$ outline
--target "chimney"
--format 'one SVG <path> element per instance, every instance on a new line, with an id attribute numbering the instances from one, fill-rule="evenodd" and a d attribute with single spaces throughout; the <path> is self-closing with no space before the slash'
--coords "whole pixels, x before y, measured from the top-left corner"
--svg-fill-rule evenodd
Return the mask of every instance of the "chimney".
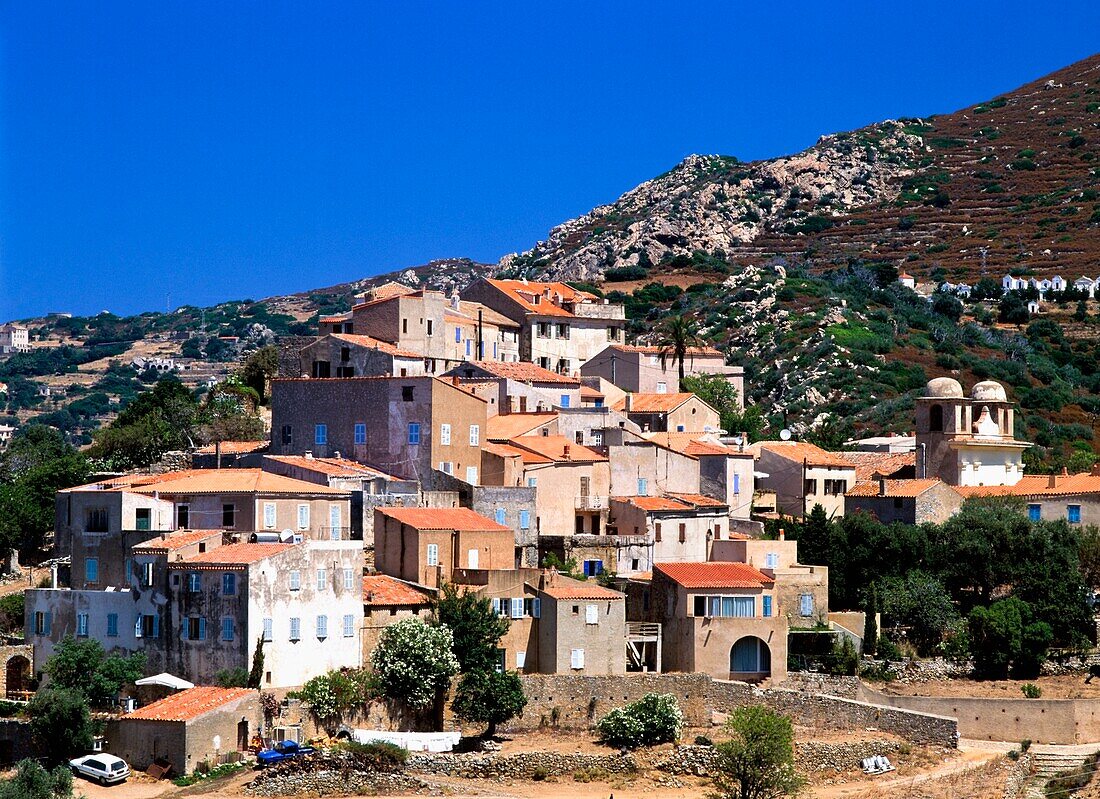
<path id="1" fill-rule="evenodd" d="M 882 476 L 878 476 L 878 494 L 882 497 L 886 496 L 886 479 Z"/>
<path id="2" fill-rule="evenodd" d="M 1091 473 L 1094 476 L 1100 476 L 1100 463 L 1096 463 L 1092 468 Z"/>
<path id="3" fill-rule="evenodd" d="M 332 457 L 336 459 L 340 459 L 341 455 L 340 451 L 336 450 L 335 452 L 334 450 Z"/>
<path id="4" fill-rule="evenodd" d="M 631 393 L 627 393 L 625 396 L 625 411 L 628 413 L 632 411 L 633 405 L 633 399 Z"/>
<path id="5" fill-rule="evenodd" d="M 778 535 L 778 540 L 781 541 L 785 541 L 785 531 L 782 527 L 781 529 L 780 527 Z"/>
<path id="6" fill-rule="evenodd" d="M 566 443 L 563 449 L 563 456 L 565 460 L 571 460 L 571 448 L 570 444 Z"/>
<path id="7" fill-rule="evenodd" d="M 306 451 L 303 456 L 307 459 L 313 459 L 314 456 L 312 451 Z"/>
<path id="8" fill-rule="evenodd" d="M 740 431 L 741 442 L 739 446 L 739 451 L 744 453 L 745 445 L 747 444 L 747 440 L 748 436 L 747 431 Z"/>
<path id="9" fill-rule="evenodd" d="M 1052 472 L 1048 478 L 1048 488 L 1055 488 L 1057 484 L 1057 475 Z"/>
<path id="10" fill-rule="evenodd" d="M 221 442 L 220 440 L 215 443 L 216 469 L 221 469 Z"/>

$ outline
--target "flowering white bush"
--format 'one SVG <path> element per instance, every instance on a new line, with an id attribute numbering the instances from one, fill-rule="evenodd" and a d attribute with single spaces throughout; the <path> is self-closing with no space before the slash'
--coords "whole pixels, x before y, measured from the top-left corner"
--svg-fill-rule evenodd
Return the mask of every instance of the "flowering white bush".
<path id="1" fill-rule="evenodd" d="M 414 708 L 421 709 L 429 707 L 440 693 L 446 690 L 452 677 L 459 671 L 459 664 L 452 651 L 453 637 L 450 628 L 443 625 L 429 626 L 419 619 L 410 618 L 387 627 L 382 633 L 379 644 L 371 654 L 371 663 L 375 674 L 376 684 L 381 693 L 390 698 L 403 700 Z"/>
<path id="2" fill-rule="evenodd" d="M 613 746 L 633 748 L 678 740 L 684 717 L 673 694 L 651 694 L 644 695 L 640 700 L 623 707 L 613 709 L 598 722 L 597 727 L 603 742 Z"/>

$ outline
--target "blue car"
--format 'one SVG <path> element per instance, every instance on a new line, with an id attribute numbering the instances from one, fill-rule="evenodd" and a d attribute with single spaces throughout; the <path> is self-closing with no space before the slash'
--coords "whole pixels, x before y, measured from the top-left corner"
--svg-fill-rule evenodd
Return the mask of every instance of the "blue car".
<path id="1" fill-rule="evenodd" d="M 258 766 L 267 766 L 300 756 L 311 754 L 316 751 L 313 747 L 302 746 L 291 740 L 285 740 L 275 744 L 272 748 L 260 751 L 257 755 Z"/>

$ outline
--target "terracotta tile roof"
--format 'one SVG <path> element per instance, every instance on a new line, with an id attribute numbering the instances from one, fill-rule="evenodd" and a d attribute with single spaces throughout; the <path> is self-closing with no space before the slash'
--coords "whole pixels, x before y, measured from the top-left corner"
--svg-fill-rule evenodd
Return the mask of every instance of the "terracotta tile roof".
<path id="1" fill-rule="evenodd" d="M 765 450 L 784 459 L 801 464 L 806 461 L 808 466 L 830 466 L 854 468 L 854 464 L 839 454 L 827 451 L 807 442 L 785 441 L 764 441 L 751 445 L 750 449 L 757 455 Z"/>
<path id="2" fill-rule="evenodd" d="M 344 333 L 332 333 L 329 337 L 351 345 L 368 349 L 374 349 L 392 356 L 411 358 L 423 358 L 423 355 L 408 349 L 403 349 L 390 342 L 363 335 Z"/>
<path id="3" fill-rule="evenodd" d="M 600 586 L 594 582 L 574 580 L 552 572 L 547 578 L 543 586 L 540 590 L 552 598 L 559 600 L 621 600 L 625 598 L 624 594 Z"/>
<path id="4" fill-rule="evenodd" d="M 721 508 L 728 507 L 726 504 L 714 498 L 700 494 L 682 493 L 669 493 L 669 496 L 681 501 L 705 508 Z"/>
<path id="5" fill-rule="evenodd" d="M 885 492 L 881 496 L 897 498 L 913 498 L 918 497 L 938 484 L 947 485 L 937 478 L 929 478 L 925 479 L 885 479 Z M 874 497 L 880 495 L 880 485 L 878 480 L 867 480 L 858 482 L 846 491 L 846 496 L 855 497 Z"/>
<path id="6" fill-rule="evenodd" d="M 633 353 L 638 353 L 650 355 L 660 355 L 662 348 L 658 346 L 626 345 L 610 345 L 610 347 L 624 352 Z M 699 357 L 719 357 L 724 358 L 723 353 L 715 348 L 711 347 L 689 347 L 686 353 L 688 357 L 694 356 Z M 667 360 L 668 364 L 673 365 L 673 360 L 670 356 Z"/>
<path id="7" fill-rule="evenodd" d="M 508 443 L 500 443 L 488 442 L 481 445 L 481 449 L 501 457 L 519 457 L 524 464 L 546 464 L 555 462 L 550 458 L 546 457 L 530 450 L 515 446 Z"/>
<path id="8" fill-rule="evenodd" d="M 159 493 L 173 495 L 220 494 L 231 493 L 254 493 L 264 495 L 319 495 L 346 496 L 348 492 L 267 472 L 257 468 L 243 469 L 221 469 L 187 470 L 159 475 L 158 479 L 131 485 L 131 490 L 146 494 Z"/>
<path id="9" fill-rule="evenodd" d="M 953 488 L 963 497 L 982 496 L 1013 496 L 1032 497 L 1093 494 L 1100 493 L 1100 476 L 1087 472 L 1082 473 L 1057 475 L 1025 475 L 1014 486 L 958 486 Z"/>
<path id="10" fill-rule="evenodd" d="M 418 290 L 394 281 L 389 282 L 370 288 L 367 295 L 370 299 L 362 303 L 357 304 L 354 308 L 359 308 L 364 306 L 391 299 L 395 297 L 415 295 L 422 293 Z"/>
<path id="11" fill-rule="evenodd" d="M 555 413 L 511 413 L 507 414 L 499 414 L 488 419 L 486 423 L 486 438 L 495 441 L 504 441 L 527 434 L 532 431 L 555 422 L 559 416 Z"/>
<path id="12" fill-rule="evenodd" d="M 344 458 L 328 458 L 297 456 L 277 456 L 267 455 L 265 459 L 287 464 L 330 476 L 339 477 L 380 477 L 390 480 L 397 479 L 392 476 L 372 467 Z"/>
<path id="13" fill-rule="evenodd" d="M 682 392 L 661 394 L 655 393 L 635 393 L 631 395 L 631 409 L 628 413 L 669 413 L 697 395 L 690 393 Z M 626 412 L 626 398 L 624 397 L 612 406 L 615 411 Z"/>
<path id="14" fill-rule="evenodd" d="M 145 552 L 169 552 L 188 547 L 210 538 L 216 537 L 221 538 L 223 534 L 223 530 L 182 530 L 169 533 L 165 533 L 158 537 L 135 545 L 133 549 Z"/>
<path id="15" fill-rule="evenodd" d="M 746 563 L 734 562 L 697 562 L 693 563 L 654 563 L 654 572 L 660 572 L 683 587 L 690 589 L 717 588 L 762 588 L 774 585 L 774 579 Z"/>
<path id="16" fill-rule="evenodd" d="M 844 452 L 843 457 L 855 465 L 857 481 L 872 480 L 877 473 L 889 477 L 893 475 L 902 469 L 909 467 L 915 468 L 916 460 L 916 452 L 893 453 L 879 452 L 855 452 Z"/>
<path id="17" fill-rule="evenodd" d="M 690 506 L 669 497 L 659 496 L 612 496 L 611 500 L 630 504 L 644 511 L 684 511 L 689 510 Z"/>
<path id="18" fill-rule="evenodd" d="M 523 361 L 515 362 L 489 361 L 471 361 L 472 365 L 496 377 L 505 378 L 527 383 L 547 383 L 577 388 L 580 384 L 578 380 L 543 368 L 533 363 Z M 446 374 L 463 376 L 461 365 Z"/>
<path id="19" fill-rule="evenodd" d="M 270 443 L 267 439 L 262 441 L 223 441 L 220 445 L 220 449 L 221 453 L 226 455 L 235 454 L 244 454 L 258 451 L 267 448 Z M 213 444 L 209 444 L 201 447 L 196 450 L 196 454 L 215 454 L 217 450 L 217 445 Z"/>
<path id="20" fill-rule="evenodd" d="M 124 715 L 122 719 L 161 721 L 190 721 L 240 699 L 258 695 L 255 690 L 244 688 L 223 688 L 212 686 L 197 686 L 176 693 Z"/>
<path id="21" fill-rule="evenodd" d="M 518 328 L 519 324 L 491 308 L 480 303 L 472 301 L 460 300 L 458 313 L 456 314 L 453 308 L 449 306 L 446 313 L 468 323 L 477 324 L 478 313 L 480 309 L 483 323 L 500 328 L 507 328 L 511 329 Z"/>
<path id="22" fill-rule="evenodd" d="M 697 457 L 701 455 L 735 455 L 739 454 L 735 449 L 710 438 L 710 434 L 695 432 L 656 432 L 642 435 L 647 439 L 676 452 Z"/>
<path id="23" fill-rule="evenodd" d="M 597 389 L 586 385 L 582 385 L 580 391 L 580 396 L 584 399 L 594 399 L 603 398 L 606 396 Z"/>
<path id="24" fill-rule="evenodd" d="M 284 543 L 238 543 L 217 547 L 212 550 L 189 557 L 183 560 L 170 562 L 168 566 L 176 568 L 239 566 L 246 566 L 282 553 L 293 548 L 294 544 Z"/>
<path id="25" fill-rule="evenodd" d="M 532 452 L 539 456 L 560 463 L 581 463 L 606 462 L 609 458 L 597 451 L 576 443 L 567 437 L 558 435 L 546 436 L 535 435 L 531 436 L 520 436 L 510 439 L 507 443 L 511 446 Z"/>
<path id="26" fill-rule="evenodd" d="M 546 297 L 544 292 L 559 296 L 566 302 L 585 301 L 597 301 L 595 295 L 575 289 L 563 283 L 557 282 L 525 282 L 521 280 L 509 280 L 487 279 L 486 282 L 506 294 L 529 313 L 548 316 L 574 317 L 572 313 L 556 305 Z M 532 300 L 536 295 L 540 298 L 537 304 Z"/>
<path id="27" fill-rule="evenodd" d="M 430 600 L 425 594 L 406 583 L 387 575 L 364 575 L 362 582 L 363 587 L 364 605 L 375 607 L 382 606 L 426 606 L 430 605 Z"/>
<path id="28" fill-rule="evenodd" d="M 344 313 L 319 317 L 318 324 L 333 324 L 346 322 L 351 320 L 351 312 L 344 312 Z"/>
<path id="29" fill-rule="evenodd" d="M 506 531 L 511 532 L 511 528 L 502 525 L 467 508 L 377 508 L 378 512 L 416 529 L 425 530 L 486 531 Z"/>

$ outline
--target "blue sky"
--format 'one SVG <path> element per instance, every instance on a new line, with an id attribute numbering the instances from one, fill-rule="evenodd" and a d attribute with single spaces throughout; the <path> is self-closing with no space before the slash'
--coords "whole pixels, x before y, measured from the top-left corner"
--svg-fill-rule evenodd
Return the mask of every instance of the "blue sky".
<path id="1" fill-rule="evenodd" d="M 0 320 L 55 310 L 128 313 L 184 304 L 263 296 L 319 287 L 455 255 L 490 261 L 533 244 L 555 224 L 608 201 L 694 152 L 731 154 L 749 160 L 801 150 L 824 133 L 853 128 L 884 118 L 947 112 L 994 96 L 1093 53 L 1099 41 L 1100 2 L 1063 0 L 1054 14 L 1015 0 L 999 2 L 665 3 L 323 3 L 233 2 L 37 3 L 0 0 Z"/>

